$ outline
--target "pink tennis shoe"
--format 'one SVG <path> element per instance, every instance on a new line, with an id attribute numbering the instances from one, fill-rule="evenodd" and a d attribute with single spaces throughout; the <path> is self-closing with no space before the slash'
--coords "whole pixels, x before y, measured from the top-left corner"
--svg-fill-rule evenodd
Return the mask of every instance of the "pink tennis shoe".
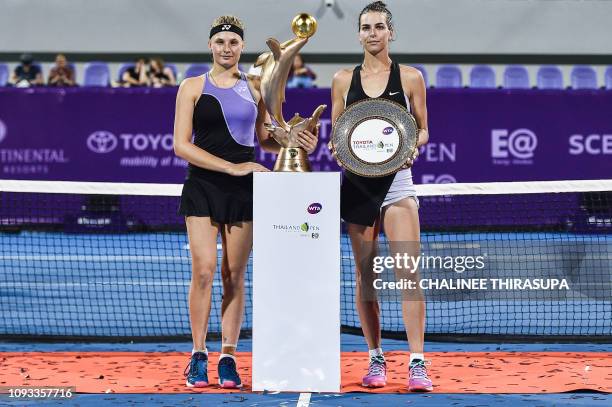
<path id="1" fill-rule="evenodd" d="M 373 357 L 370 361 L 367 375 L 363 377 L 362 382 L 362 386 L 367 387 L 373 388 L 377 388 L 382 387 L 386 385 L 386 363 L 382 357 Z"/>
<path id="2" fill-rule="evenodd" d="M 409 372 L 409 390 L 415 392 L 428 392 L 433 390 L 432 382 L 429 378 L 427 373 L 426 362 L 422 360 L 416 360 L 410 365 Z"/>

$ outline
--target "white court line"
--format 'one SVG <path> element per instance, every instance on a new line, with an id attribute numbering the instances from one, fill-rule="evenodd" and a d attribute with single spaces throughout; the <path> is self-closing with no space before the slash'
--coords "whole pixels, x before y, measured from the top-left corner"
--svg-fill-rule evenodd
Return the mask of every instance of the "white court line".
<path id="1" fill-rule="evenodd" d="M 300 394 L 296 407 L 308 407 L 310 403 L 311 393 L 300 393 Z"/>

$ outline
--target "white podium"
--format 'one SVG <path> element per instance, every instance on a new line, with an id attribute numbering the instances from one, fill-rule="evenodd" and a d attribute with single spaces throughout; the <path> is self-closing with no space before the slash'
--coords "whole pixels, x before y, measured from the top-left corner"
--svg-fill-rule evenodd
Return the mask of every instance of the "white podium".
<path id="1" fill-rule="evenodd" d="M 254 173 L 253 317 L 253 346 L 252 377 L 254 391 L 340 392 L 340 173 L 277 173 Z"/>

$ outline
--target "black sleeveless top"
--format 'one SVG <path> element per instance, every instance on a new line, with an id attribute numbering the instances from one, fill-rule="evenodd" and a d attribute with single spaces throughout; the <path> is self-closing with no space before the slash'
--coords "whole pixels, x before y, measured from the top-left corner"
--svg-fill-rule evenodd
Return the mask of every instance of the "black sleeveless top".
<path id="1" fill-rule="evenodd" d="M 395 177 L 395 173 L 387 176 L 374 178 L 364 177 L 355 174 L 348 171 L 344 171 L 341 189 L 341 217 L 346 222 L 368 226 L 372 226 L 379 215 L 381 206 L 390 187 Z M 379 98 L 388 99 L 408 108 L 401 82 L 399 65 L 392 61 L 388 84 Z M 364 91 L 361 82 L 361 65 L 354 68 L 351 84 L 347 95 L 346 106 L 369 97 Z"/>
<path id="2" fill-rule="evenodd" d="M 248 87 L 245 76 L 232 88 L 218 88 L 207 80 L 202 94 L 194 107 L 193 118 L 194 144 L 212 154 L 232 163 L 254 161 L 254 130 L 257 113 L 257 108 Z M 233 176 L 222 172 L 205 169 L 189 164 L 187 177 L 184 183 L 179 210 L 179 214 L 187 216 L 210 217 L 212 221 L 221 224 L 230 224 L 238 222 L 252 221 L 253 191 L 253 175 Z"/>

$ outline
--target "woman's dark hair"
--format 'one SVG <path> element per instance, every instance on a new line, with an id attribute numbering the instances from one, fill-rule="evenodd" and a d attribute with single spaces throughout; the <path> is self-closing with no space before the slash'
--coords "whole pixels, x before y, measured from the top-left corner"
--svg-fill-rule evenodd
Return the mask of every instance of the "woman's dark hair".
<path id="1" fill-rule="evenodd" d="M 150 59 L 149 64 L 151 64 L 155 63 L 158 65 L 159 69 L 164 70 L 164 62 L 162 58 L 158 57 L 155 57 Z"/>
<path id="2" fill-rule="evenodd" d="M 386 4 L 382 1 L 375 1 L 365 6 L 360 13 L 358 19 L 358 32 L 360 29 L 360 24 L 361 16 L 369 12 L 380 12 L 386 14 L 386 24 L 390 31 L 393 31 L 394 29 L 392 18 L 392 12 L 388 9 Z"/>

